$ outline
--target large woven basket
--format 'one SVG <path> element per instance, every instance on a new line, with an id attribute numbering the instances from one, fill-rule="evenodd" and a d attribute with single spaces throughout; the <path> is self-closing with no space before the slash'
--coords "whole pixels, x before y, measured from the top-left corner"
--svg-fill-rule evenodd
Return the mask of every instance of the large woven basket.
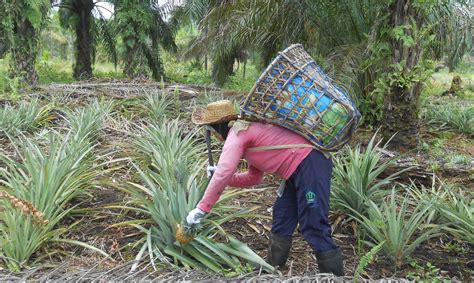
<path id="1" fill-rule="evenodd" d="M 327 151 L 336 151 L 345 144 L 355 130 L 359 121 L 360 114 L 350 97 L 333 83 L 331 79 L 324 73 L 310 56 L 303 48 L 301 44 L 295 44 L 287 48 L 276 57 L 259 78 L 249 94 L 245 99 L 240 111 L 243 119 L 272 123 L 289 129 L 305 137 L 319 149 Z"/>

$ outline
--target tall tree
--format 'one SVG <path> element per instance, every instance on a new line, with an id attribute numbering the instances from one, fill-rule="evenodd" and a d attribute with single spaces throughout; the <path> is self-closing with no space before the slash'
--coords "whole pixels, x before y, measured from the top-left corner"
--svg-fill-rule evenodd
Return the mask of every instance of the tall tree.
<path id="1" fill-rule="evenodd" d="M 389 77 L 387 77 L 385 83 L 388 84 L 387 94 L 385 100 L 384 132 L 387 137 L 395 135 L 394 140 L 395 144 L 402 148 L 412 148 L 417 145 L 419 126 L 418 112 L 419 104 L 419 98 L 421 93 L 423 80 L 419 77 L 424 70 L 420 68 L 419 64 L 423 58 L 424 49 L 423 42 L 422 30 L 426 23 L 426 17 L 424 9 L 416 6 L 416 0 L 398 0 L 391 3 L 389 8 L 390 12 L 390 17 L 387 25 L 392 28 L 389 41 L 391 52 L 391 65 L 388 70 Z"/>
<path id="2" fill-rule="evenodd" d="M 7 52 L 9 48 L 8 43 L 8 39 L 7 34 L 0 22 L 0 58 L 3 58 L 4 56 Z M 0 7 L 4 4 L 2 3 L 1 2 Z M 2 9 L 4 8 L 0 8 L 0 10 Z"/>
<path id="3" fill-rule="evenodd" d="M 176 46 L 174 40 L 174 32 L 171 26 L 162 19 L 159 11 L 159 7 L 152 5 L 149 0 L 122 0 L 118 1 L 113 1 L 115 8 L 114 21 L 117 32 L 122 39 L 125 49 L 123 53 L 124 75 L 129 78 L 141 78 L 148 77 L 148 70 L 150 70 L 154 79 L 159 80 L 165 77 L 164 70 L 160 55 L 162 46 L 165 50 L 172 51 L 176 51 Z"/>
<path id="4" fill-rule="evenodd" d="M 457 6 L 463 4 L 463 1 L 438 0 L 396 0 L 389 3 L 387 24 L 379 31 L 380 42 L 383 46 L 388 42 L 389 50 L 388 55 L 391 62 L 384 70 L 385 72 L 380 76 L 381 90 L 385 93 L 383 129 L 386 137 L 394 136 L 392 144 L 401 149 L 413 148 L 417 146 L 419 135 L 419 102 L 423 84 L 431 74 L 432 67 L 429 58 L 433 56 L 430 52 L 435 41 L 440 25 L 445 25 L 445 21 Z"/>
<path id="5" fill-rule="evenodd" d="M 218 36 L 225 36 L 228 29 L 225 26 L 230 22 L 224 19 L 228 16 L 227 12 L 231 11 L 236 8 L 232 5 L 232 1 L 197 0 L 186 1 L 184 6 L 176 10 L 171 20 L 177 22 L 182 26 L 187 25 L 198 28 L 200 35 L 194 38 L 184 52 L 184 58 L 190 59 L 203 58 L 207 68 L 207 61 L 209 53 L 213 63 L 212 68 L 212 78 L 214 83 L 219 86 L 222 86 L 230 75 L 234 73 L 234 62 L 239 59 L 243 53 L 244 49 L 242 44 L 235 44 L 230 40 L 224 41 Z M 223 48 L 219 48 L 219 42 L 226 46 Z"/>
<path id="6" fill-rule="evenodd" d="M 73 73 L 73 77 L 78 80 L 89 79 L 93 77 L 92 69 L 92 65 L 95 53 L 95 47 L 100 37 L 103 42 L 113 61 L 116 62 L 115 51 L 115 38 L 111 33 L 106 21 L 98 7 L 102 1 L 84 0 L 62 0 L 59 6 L 60 22 L 63 27 L 73 30 L 76 36 L 75 43 L 75 60 Z M 96 19 L 93 14 L 94 10 L 98 18 Z"/>
<path id="7" fill-rule="evenodd" d="M 265 66 L 278 51 L 294 42 L 300 42 L 317 58 L 328 66 L 333 76 L 356 96 L 364 116 L 373 124 L 383 125 L 386 136 L 396 133 L 395 144 L 402 147 L 411 147 L 415 146 L 419 128 L 418 121 L 419 98 L 423 85 L 423 81 L 428 78 L 430 69 L 429 63 L 436 37 L 441 40 L 441 44 L 445 44 L 447 36 L 439 36 L 439 32 L 446 21 L 456 21 L 450 15 L 460 6 L 467 6 L 466 0 L 366 0 L 350 1 L 302 0 L 294 1 L 280 0 L 258 1 L 232 0 L 222 1 L 211 9 L 201 22 L 207 24 L 210 31 L 206 34 L 202 33 L 194 42 L 189 52 L 198 53 L 208 49 L 216 56 L 223 58 L 232 55 L 236 48 L 247 48 L 259 53 Z"/>
<path id="8" fill-rule="evenodd" d="M 0 5 L 1 28 L 6 41 L 3 45 L 8 45 L 11 53 L 11 58 L 9 66 L 9 74 L 14 77 L 19 77 L 22 82 L 28 85 L 33 86 L 37 84 L 38 80 L 38 75 L 35 68 L 35 64 L 38 50 L 39 35 L 42 27 L 44 27 L 50 7 L 50 0 L 23 0 L 13 1 L 1 0 Z"/>
<path id="9" fill-rule="evenodd" d="M 457 1 L 452 1 L 451 5 L 451 9 L 446 9 L 444 14 L 438 17 L 444 17 L 438 26 L 436 43 L 435 47 L 439 49 L 434 51 L 437 59 L 441 59 L 446 53 L 446 62 L 451 72 L 459 65 L 465 55 L 472 51 L 473 45 L 473 36 L 472 32 L 474 28 L 473 13 L 473 4 L 467 5 L 460 3 Z"/>
<path id="10" fill-rule="evenodd" d="M 93 0 L 62 0 L 60 8 L 61 24 L 66 27 L 74 30 L 76 35 L 75 44 L 75 61 L 73 73 L 73 77 L 78 80 L 85 79 L 91 79 L 92 74 L 93 39 L 94 41 L 92 29 L 93 16 L 92 12 L 94 8 L 94 4 Z"/>

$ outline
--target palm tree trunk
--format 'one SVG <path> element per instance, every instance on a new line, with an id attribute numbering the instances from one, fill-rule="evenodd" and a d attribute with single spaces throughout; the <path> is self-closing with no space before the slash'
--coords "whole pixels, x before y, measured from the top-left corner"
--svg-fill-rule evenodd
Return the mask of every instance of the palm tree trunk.
<path id="1" fill-rule="evenodd" d="M 158 47 L 158 42 L 156 39 L 152 39 L 152 42 L 151 47 L 147 47 L 144 43 L 140 43 L 143 49 L 144 54 L 146 59 L 147 59 L 148 64 L 147 64 L 152 73 L 152 78 L 157 81 L 163 80 L 167 79 L 164 72 L 163 64 L 161 60 L 159 46 Z"/>
<path id="2" fill-rule="evenodd" d="M 205 52 L 204 63 L 204 67 L 206 74 L 208 70 L 208 53 L 207 48 Z M 204 32 L 205 36 L 209 35 L 208 34 L 208 26 L 206 25 Z"/>
<path id="3" fill-rule="evenodd" d="M 218 56 L 213 60 L 214 62 L 212 70 L 212 77 L 213 81 L 218 87 L 222 87 L 225 83 L 230 75 L 234 74 L 234 66 L 235 60 L 238 56 L 239 50 L 235 50 L 223 56 Z"/>
<path id="4" fill-rule="evenodd" d="M 125 53 L 123 73 L 126 78 L 133 79 L 145 79 L 148 77 L 147 72 L 148 74 L 146 63 L 147 65 L 143 50 L 138 41 L 134 36 L 127 36 L 124 40 L 126 48 Z M 131 46 L 126 43 L 131 41 L 136 42 Z"/>
<path id="5" fill-rule="evenodd" d="M 78 10 L 79 21 L 76 27 L 76 61 L 74 67 L 74 78 L 78 80 L 88 79 L 92 78 L 92 33 L 91 29 L 92 15 L 92 11 L 94 4 L 92 0 L 75 0 L 74 3 L 74 7 L 77 12 Z"/>
<path id="6" fill-rule="evenodd" d="M 37 53 L 37 33 L 31 23 L 26 19 L 18 19 L 15 23 L 14 29 L 15 35 L 14 34 L 15 41 L 11 48 L 12 60 L 10 60 L 9 72 L 12 77 L 19 77 L 22 83 L 24 83 L 30 86 L 35 86 L 38 81 L 38 75 L 35 68 L 35 64 Z"/>
<path id="7" fill-rule="evenodd" d="M 422 87 L 422 83 L 414 81 L 404 85 L 400 83 L 392 84 L 389 92 L 385 99 L 384 136 L 389 137 L 395 135 L 392 141 L 393 146 L 400 149 L 409 149 L 417 146 L 419 134 L 419 120 L 418 116 L 419 108 L 419 100 Z M 391 42 L 392 52 L 392 63 L 404 66 L 403 73 L 411 73 L 421 60 L 423 53 L 423 49 L 419 41 L 412 45 L 406 45 L 403 41 L 392 38 Z M 420 29 L 424 21 L 423 14 L 416 9 L 413 5 L 412 0 L 398 0 L 391 5 L 391 14 L 390 23 L 391 27 L 398 27 L 404 25 L 414 25 L 413 29 Z M 411 29 L 406 31 L 407 36 L 414 36 Z M 394 67 L 391 71 L 397 73 Z"/>
<path id="8" fill-rule="evenodd" d="M 4 56 L 7 52 L 9 48 L 7 44 L 7 43 L 2 41 L 0 37 L 0 59 L 3 59 Z"/>

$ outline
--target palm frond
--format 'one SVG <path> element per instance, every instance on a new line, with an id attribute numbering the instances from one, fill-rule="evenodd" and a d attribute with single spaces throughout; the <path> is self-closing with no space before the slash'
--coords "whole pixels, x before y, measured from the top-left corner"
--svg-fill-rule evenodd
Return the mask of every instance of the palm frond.
<path id="1" fill-rule="evenodd" d="M 150 26 L 150 34 L 152 41 L 156 42 L 160 42 L 161 46 L 168 51 L 176 52 L 177 48 L 174 39 L 175 30 L 163 20 L 159 12 L 152 9 L 152 21 L 154 24 Z"/>
<path id="2" fill-rule="evenodd" d="M 73 29 L 75 25 L 75 22 L 78 21 L 77 11 L 75 11 L 73 4 L 73 0 L 62 0 L 59 6 L 59 16 L 60 24 L 63 28 L 68 29 Z"/>
<path id="3" fill-rule="evenodd" d="M 118 58 L 116 47 L 116 40 L 117 36 L 112 26 L 110 21 L 105 18 L 101 10 L 96 7 L 95 10 L 99 16 L 99 18 L 95 20 L 95 24 L 97 31 L 98 36 L 100 39 L 110 59 L 114 64 L 117 68 Z"/>

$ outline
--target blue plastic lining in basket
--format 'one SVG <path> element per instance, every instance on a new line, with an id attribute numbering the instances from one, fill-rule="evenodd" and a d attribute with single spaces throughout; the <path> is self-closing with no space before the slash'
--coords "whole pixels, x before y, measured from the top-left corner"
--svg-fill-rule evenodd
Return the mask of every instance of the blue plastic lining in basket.
<path id="1" fill-rule="evenodd" d="M 241 109 L 242 117 L 252 119 L 261 120 L 279 125 L 302 135 L 308 139 L 319 148 L 327 150 L 336 150 L 345 143 L 357 126 L 360 115 L 350 97 L 341 89 L 335 85 L 332 81 L 303 49 L 301 45 L 292 45 L 279 54 L 265 70 L 257 81 Z"/>
<path id="2" fill-rule="evenodd" d="M 280 83 L 276 85 L 281 89 L 288 91 L 291 95 L 291 100 L 286 101 L 282 108 L 281 103 L 274 97 L 272 97 L 273 102 L 270 106 L 270 109 L 279 113 L 280 118 L 286 118 L 290 111 L 293 107 L 293 105 L 297 105 L 296 109 L 298 113 L 293 113 L 287 118 L 293 119 L 297 117 L 302 110 L 302 108 L 297 106 L 301 96 L 302 97 L 301 104 L 309 108 L 308 102 L 310 103 L 314 103 L 314 108 L 310 107 L 312 108 L 308 111 L 308 116 L 311 117 L 317 115 L 316 111 L 321 114 L 329 105 L 332 100 L 321 92 L 317 92 L 316 90 L 311 88 L 312 86 L 311 82 L 306 81 L 303 88 L 302 84 L 303 80 L 300 76 L 296 76 L 291 82 L 287 83 L 286 87 L 287 88 L 283 89 L 283 84 Z M 300 85 L 296 92 L 295 91 L 295 85 Z"/>

